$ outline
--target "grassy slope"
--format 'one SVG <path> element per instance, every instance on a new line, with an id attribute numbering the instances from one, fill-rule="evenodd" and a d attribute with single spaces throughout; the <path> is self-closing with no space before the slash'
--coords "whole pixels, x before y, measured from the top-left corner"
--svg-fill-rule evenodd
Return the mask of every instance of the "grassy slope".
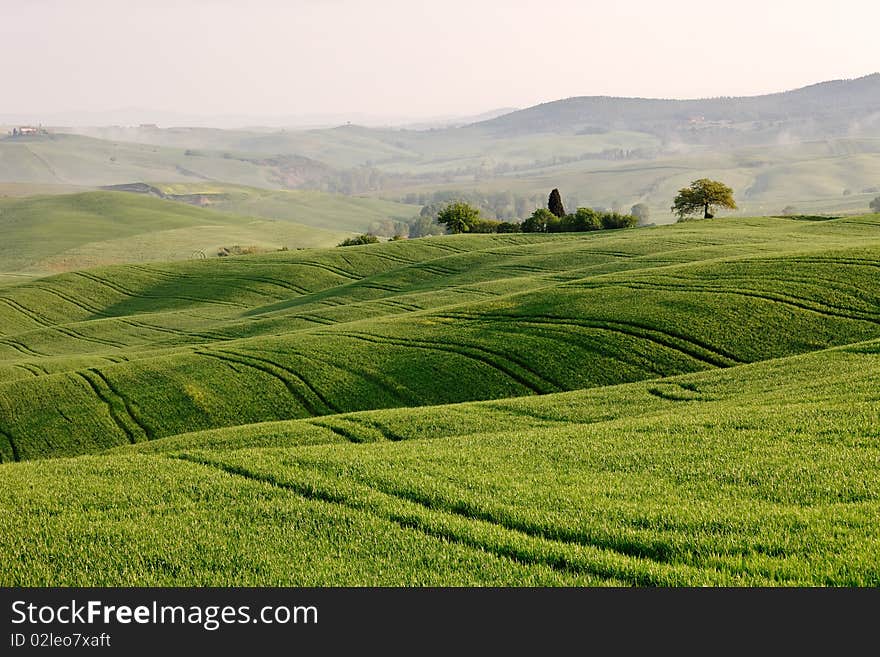
<path id="1" fill-rule="evenodd" d="M 291 221 L 324 229 L 358 232 L 366 231 L 373 222 L 388 219 L 407 220 L 419 214 L 420 207 L 373 198 L 349 196 L 312 191 L 290 190 L 270 190 L 221 184 L 195 183 L 177 183 L 173 184 L 156 184 L 164 193 L 177 195 L 202 194 L 208 199 L 211 209 L 250 216 Z"/>
<path id="2" fill-rule="evenodd" d="M 139 180 L 159 180 L 184 182 L 226 180 L 257 187 L 278 188 L 271 167 L 224 157 L 219 153 L 208 156 L 186 156 L 188 144 L 169 148 L 158 146 L 96 139 L 78 135 L 55 134 L 48 136 L 19 139 L 0 139 L 0 181 L 16 183 L 43 183 L 94 186 L 128 183 Z"/>
<path id="3" fill-rule="evenodd" d="M 649 379 L 790 355 L 880 337 L 877 217 L 821 222 L 763 219 L 691 223 L 668 228 L 569 236 L 465 236 L 324 251 L 91 270 L 6 287 L 0 295 L 0 430 L 15 444 L 20 458 L 73 454 L 201 429 L 377 408 L 416 406 L 554 392 Z"/>
<path id="4" fill-rule="evenodd" d="M 331 246 L 345 233 L 319 229 L 289 222 L 270 221 L 244 216 L 220 213 L 152 198 L 113 192 L 86 192 L 80 194 L 45 196 L 17 199 L 0 199 L 0 229 L 5 234 L 0 249 L 0 272 L 43 274 L 106 264 L 191 258 L 197 249 L 214 256 L 219 246 L 256 245 L 266 248 Z"/>
<path id="5" fill-rule="evenodd" d="M 880 497 L 878 388 L 880 367 L 878 342 L 660 381 L 546 396 L 421 409 L 369 412 L 332 420 L 352 432 L 349 441 L 311 421 L 296 421 L 166 439 L 111 454 L 2 466 L 0 544 L 8 558 L 0 567 L 3 584 L 424 585 L 430 584 L 577 585 L 826 584 L 876 586 L 880 581 L 880 531 L 876 522 Z"/>
<path id="6" fill-rule="evenodd" d="M 7 287 L 0 294 L 0 452 L 6 461 L 112 450 L 102 455 L 0 465 L 3 552 L 18 556 L 0 566 L 3 583 L 178 584 L 600 584 L 878 584 L 878 436 L 880 219 L 873 216 L 821 222 L 750 218 L 578 236 L 462 236 L 317 252 L 96 270 Z M 492 398 L 482 404 L 429 405 Z"/>

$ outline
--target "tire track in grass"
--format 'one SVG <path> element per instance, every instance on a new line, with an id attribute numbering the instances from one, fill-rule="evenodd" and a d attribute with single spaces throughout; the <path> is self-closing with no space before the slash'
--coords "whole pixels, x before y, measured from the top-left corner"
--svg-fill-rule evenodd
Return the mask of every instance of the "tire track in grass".
<path id="1" fill-rule="evenodd" d="M 236 355 L 233 355 L 228 352 L 198 350 L 193 353 L 203 356 L 216 359 L 228 363 L 232 363 L 248 367 L 261 372 L 281 382 L 304 410 L 311 416 L 317 416 L 331 414 L 320 410 L 285 374 L 277 372 L 265 365 L 258 364 Z"/>
<path id="2" fill-rule="evenodd" d="M 93 377 L 95 370 L 81 371 L 75 372 L 88 386 L 94 393 L 105 405 L 112 420 L 123 433 L 131 444 L 139 443 L 136 429 L 130 426 L 125 417 L 125 413 L 118 408 L 119 402 L 113 399 L 112 393 L 105 392 L 102 388 L 103 381 L 100 383 Z"/>
<path id="3" fill-rule="evenodd" d="M 338 423 L 346 421 L 342 418 L 334 418 L 334 422 L 324 421 L 312 421 L 311 424 L 326 429 L 343 438 L 349 442 L 357 444 L 361 444 L 367 441 L 356 432 L 338 424 Z M 351 424 L 357 424 L 353 422 Z"/>
<path id="4" fill-rule="evenodd" d="M 577 543 L 534 535 L 485 520 L 426 506 L 408 498 L 397 497 L 359 483 L 353 484 L 365 490 L 367 499 L 358 499 L 337 491 L 331 491 L 308 482 L 281 481 L 270 475 L 257 473 L 240 466 L 215 461 L 196 455 L 182 453 L 166 457 L 197 464 L 235 476 L 269 485 L 307 500 L 322 502 L 344 507 L 444 541 L 486 552 L 519 564 L 542 565 L 563 573 L 582 574 L 644 586 L 682 585 L 694 581 L 707 581 L 706 573 L 694 567 L 653 560 L 649 557 L 633 556 L 601 545 Z"/>
<path id="5" fill-rule="evenodd" d="M 261 282 L 277 286 L 290 291 L 296 292 L 301 295 L 306 295 L 311 293 L 310 291 L 303 287 L 281 279 L 259 276 L 248 276 L 247 278 L 235 277 L 228 277 L 234 280 L 248 280 Z M 228 279 L 224 275 L 224 280 Z"/>
<path id="6" fill-rule="evenodd" d="M 39 352 L 27 346 L 23 343 L 10 337 L 0 339 L 0 344 L 4 344 L 29 357 L 49 357 L 49 354 Z"/>
<path id="7" fill-rule="evenodd" d="M 109 281 L 87 272 L 81 271 L 77 271 L 72 274 L 81 277 L 108 288 L 129 298 L 135 298 L 159 300 L 175 300 L 214 305 L 220 305 L 238 308 L 248 308 L 247 304 L 236 302 L 179 295 L 155 294 L 147 294 L 133 291 L 122 286 L 117 283 Z"/>
<path id="8" fill-rule="evenodd" d="M 21 462 L 21 456 L 16 443 L 11 434 L 4 430 L 0 429 L 0 437 L 4 438 L 9 445 L 11 451 L 15 462 Z"/>
<path id="9" fill-rule="evenodd" d="M 386 305 L 397 310 L 402 310 L 406 312 L 414 312 L 422 310 L 422 308 L 416 305 L 407 303 L 396 299 L 389 299 L 381 299 L 373 300 L 373 303 L 379 305 Z"/>
<path id="10" fill-rule="evenodd" d="M 330 366 L 341 371 L 362 379 L 371 383 L 377 387 L 388 392 L 404 406 L 418 405 L 422 402 L 413 391 L 400 383 L 392 384 L 388 380 L 362 368 L 355 368 L 327 359 L 319 361 L 314 357 L 304 354 L 302 352 L 288 351 L 292 354 L 307 361 Z M 408 395 L 406 395 L 399 390 L 398 387 L 403 388 L 407 391 Z M 340 410 L 336 412 L 347 412 Z"/>
<path id="11" fill-rule="evenodd" d="M 199 338 L 211 341 L 224 341 L 230 339 L 225 336 L 198 332 L 190 332 L 180 329 L 176 329 L 148 324 L 144 322 L 122 317 L 114 319 L 133 328 L 150 330 L 187 338 Z"/>
<path id="12" fill-rule="evenodd" d="M 478 353 L 485 352 L 498 356 L 497 353 L 484 349 L 468 346 L 457 345 L 458 349 L 446 343 L 432 343 L 400 338 L 391 338 L 363 332 L 333 332 L 337 335 L 376 344 L 401 346 L 416 349 L 424 349 L 448 353 L 453 353 L 473 360 L 499 371 L 536 394 L 545 394 L 554 390 L 551 389 L 564 390 L 553 382 L 548 381 L 533 371 L 521 366 L 523 370 L 542 381 L 550 390 L 546 390 L 537 384 L 517 372 L 510 367 L 500 363 L 495 362 Z M 500 356 L 508 361 L 510 357 Z"/>
<path id="13" fill-rule="evenodd" d="M 399 293 L 403 290 L 389 285 L 379 283 L 371 282 L 364 282 L 357 285 L 356 288 L 367 289 L 373 289 L 384 292 Z"/>
<path id="14" fill-rule="evenodd" d="M 575 326 L 621 333 L 632 337 L 652 342 L 679 352 L 705 363 L 718 367 L 729 367 L 746 362 L 736 356 L 698 341 L 693 338 L 647 326 L 634 322 L 626 322 L 618 320 L 591 320 L 545 315 L 518 316 L 474 315 L 463 313 L 447 313 L 439 316 L 454 319 L 463 319 L 475 321 L 509 322 L 542 326 L 552 324 L 560 326 Z"/>
<path id="15" fill-rule="evenodd" d="M 304 314 L 299 314 L 293 315 L 293 317 L 321 325 L 334 325 L 338 322 L 336 322 L 327 318 L 321 317 L 312 313 L 306 313 Z"/>
<path id="16" fill-rule="evenodd" d="M 397 442 L 407 440 L 404 436 L 397 434 L 382 423 L 373 419 L 360 416 L 347 417 L 346 419 L 350 422 L 361 425 L 374 430 L 381 434 L 385 440 L 392 442 Z"/>
<path id="17" fill-rule="evenodd" d="M 608 538 L 599 538 L 586 532 L 559 527 L 551 528 L 520 519 L 511 518 L 464 501 L 454 502 L 439 500 L 415 490 L 402 488 L 357 480 L 359 484 L 400 500 L 411 502 L 432 511 L 438 511 L 492 524 L 504 529 L 541 539 L 586 547 L 593 547 L 614 552 L 638 559 L 644 559 L 659 563 L 669 564 L 674 556 L 672 550 L 659 545 L 647 545 L 631 540 Z"/>
<path id="18" fill-rule="evenodd" d="M 106 387 L 121 401 L 127 414 L 148 440 L 153 440 L 155 436 L 151 428 L 139 417 L 139 413 L 135 405 L 129 401 L 127 397 L 120 392 L 112 383 L 105 374 L 96 368 L 92 368 L 90 371 L 101 380 Z"/>
<path id="19" fill-rule="evenodd" d="M 635 357 L 628 351 L 624 349 L 611 350 L 608 342 L 594 336 L 585 337 L 583 333 L 571 331 L 562 327 L 549 324 L 543 324 L 544 337 L 552 336 L 553 340 L 570 345 L 581 351 L 592 353 L 605 358 L 609 358 L 642 371 L 649 371 L 656 377 L 663 377 L 670 376 L 670 372 L 656 368 L 657 363 L 653 360 L 645 360 Z M 525 337 L 534 338 L 534 333 L 517 324 L 508 326 L 499 325 L 495 327 L 496 331 L 514 336 L 518 339 Z M 710 364 L 689 355 L 687 356 L 704 366 Z M 678 354 L 683 354 L 680 350 L 670 349 Z"/>
<path id="20" fill-rule="evenodd" d="M 498 358 L 504 362 L 508 362 L 518 367 L 529 375 L 533 377 L 540 383 L 545 386 L 557 389 L 554 391 L 563 391 L 569 388 L 552 379 L 536 371 L 528 364 L 522 360 L 513 356 L 509 353 L 492 349 L 479 345 L 442 342 L 438 340 L 431 340 L 424 338 L 415 339 L 398 337 L 397 339 L 404 341 L 415 341 L 420 344 L 427 344 L 437 346 L 451 345 L 464 350 L 473 351 L 484 354 L 489 354 Z"/>
<path id="21" fill-rule="evenodd" d="M 300 373 L 286 366 L 280 364 L 270 359 L 248 353 L 234 352 L 229 350 L 217 349 L 216 351 L 232 356 L 251 360 L 279 370 L 292 377 L 299 382 L 308 390 L 333 414 L 342 413 L 341 409 L 328 399 Z M 304 356 L 305 359 L 314 361 L 314 359 Z M 327 413 L 315 413 L 315 415 L 323 415 Z"/>
<path id="22" fill-rule="evenodd" d="M 44 366 L 40 365 L 36 363 L 26 363 L 26 365 L 30 367 L 34 370 L 42 375 L 48 375 L 53 374 Z"/>
<path id="23" fill-rule="evenodd" d="M 468 249 L 460 249 L 456 248 L 451 245 L 446 243 L 442 243 L 435 241 L 430 241 L 430 237 L 429 239 L 423 242 L 424 246 L 435 248 L 442 251 L 456 255 L 461 254 Z"/>
<path id="24" fill-rule="evenodd" d="M 365 254 L 375 258 L 407 266 L 414 264 L 419 261 L 409 260 L 395 254 L 391 254 L 386 251 L 381 252 L 372 252 Z"/>
<path id="25" fill-rule="evenodd" d="M 55 322 L 42 316 L 35 311 L 30 310 L 16 301 L 7 297 L 0 296 L 0 300 L 19 314 L 25 316 L 26 318 L 43 327 L 49 327 L 53 326 Z"/>
<path id="26" fill-rule="evenodd" d="M 801 258 L 782 258 L 778 260 L 768 259 L 769 258 L 749 260 L 751 261 L 778 265 L 782 262 L 786 263 L 805 264 L 823 264 L 859 266 L 873 268 L 880 268 L 880 260 L 872 259 L 865 259 L 850 257 L 835 258 L 818 256 L 809 256 Z"/>
<path id="27" fill-rule="evenodd" d="M 75 298 L 71 295 L 67 293 L 63 293 L 47 286 L 34 285 L 33 288 L 52 295 L 65 301 L 94 316 L 101 316 L 104 309 L 89 305 L 84 301 Z"/>
<path id="28" fill-rule="evenodd" d="M 310 267 L 320 269 L 352 281 L 362 280 L 364 277 L 347 271 L 341 268 L 324 263 L 310 262 L 298 262 L 290 264 L 292 265 Z"/>
<path id="29" fill-rule="evenodd" d="M 69 326 L 59 325 L 52 329 L 56 332 L 71 338 L 105 346 L 110 346 L 116 348 L 127 348 L 129 345 L 122 343 L 101 338 L 92 337 L 86 336 L 71 328 Z"/>
<path id="30" fill-rule="evenodd" d="M 29 363 L 13 363 L 12 366 L 16 368 L 20 369 L 35 377 L 43 376 L 43 372 L 35 371 L 36 368 L 32 368 Z"/>
<path id="31" fill-rule="evenodd" d="M 612 285 L 603 287 L 624 287 L 637 290 L 644 289 L 657 289 L 670 292 L 723 294 L 764 300 L 789 306 L 825 316 L 880 324 L 880 317 L 860 312 L 841 312 L 846 309 L 828 304 L 824 304 L 811 299 L 804 299 L 787 295 L 744 289 L 733 290 L 735 289 L 693 285 L 689 286 L 670 284 L 640 282 L 636 283 L 616 283 Z M 807 304 L 815 304 L 815 308 Z"/>
<path id="32" fill-rule="evenodd" d="M 446 277 L 458 274 L 458 271 L 437 264 L 433 264 L 429 261 L 428 263 L 424 263 L 418 264 L 413 267 L 416 271 L 425 272 L 437 276 Z"/>
<path id="33" fill-rule="evenodd" d="M 152 268 L 144 265 L 128 264 L 127 267 L 132 270 L 140 271 L 154 278 L 165 280 L 177 280 L 188 275 L 183 274 L 174 274 L 164 271 Z"/>

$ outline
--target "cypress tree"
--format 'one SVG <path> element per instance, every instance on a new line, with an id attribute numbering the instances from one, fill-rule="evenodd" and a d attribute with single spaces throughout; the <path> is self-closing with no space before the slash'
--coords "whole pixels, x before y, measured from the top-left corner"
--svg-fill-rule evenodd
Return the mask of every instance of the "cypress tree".
<path id="1" fill-rule="evenodd" d="M 561 218 L 566 215 L 559 190 L 554 188 L 550 194 L 548 202 L 548 210 L 557 217 Z"/>

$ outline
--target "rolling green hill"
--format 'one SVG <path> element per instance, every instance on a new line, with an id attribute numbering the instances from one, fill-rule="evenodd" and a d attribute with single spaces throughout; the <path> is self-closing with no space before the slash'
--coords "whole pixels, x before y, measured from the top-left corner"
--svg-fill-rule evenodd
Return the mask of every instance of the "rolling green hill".
<path id="1" fill-rule="evenodd" d="M 0 288 L 0 457 L 0 484 L 0 546 L 15 558 L 0 564 L 3 584 L 238 584 L 771 585 L 879 585 L 880 409 L 880 216 L 818 220 L 740 218 L 591 234 L 450 236 L 338 249 L 96 268 L 24 282 Z"/>
<path id="2" fill-rule="evenodd" d="M 217 212 L 143 196 L 113 192 L 86 192 L 80 194 L 44 196 L 0 200 L 0 229 L 4 236 L 0 248 L 0 280 L 24 275 L 40 275 L 106 264 L 181 259 L 216 255 L 219 247 L 238 245 L 269 249 L 330 246 L 338 242 L 346 233 L 345 229 L 327 230 L 286 221 L 279 221 Z"/>
<path id="3" fill-rule="evenodd" d="M 386 220 L 406 221 L 419 214 L 420 206 L 397 203 L 369 197 L 351 196 L 308 190 L 271 190 L 224 184 L 191 183 L 153 184 L 169 200 L 198 203 L 203 206 L 223 212 L 295 222 L 326 230 L 360 232 L 367 231 L 372 224 Z"/>

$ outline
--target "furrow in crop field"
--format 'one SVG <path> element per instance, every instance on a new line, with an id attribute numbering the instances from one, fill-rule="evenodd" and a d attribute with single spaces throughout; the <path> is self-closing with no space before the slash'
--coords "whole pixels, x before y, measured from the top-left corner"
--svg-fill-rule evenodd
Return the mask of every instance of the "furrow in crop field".
<path id="1" fill-rule="evenodd" d="M 183 295 L 171 294 L 147 294 L 133 291 L 124 287 L 117 283 L 109 281 L 89 272 L 82 271 L 78 271 L 73 274 L 82 277 L 104 286 L 119 293 L 131 298 L 153 299 L 160 300 L 168 300 L 191 301 L 197 303 L 226 306 L 238 308 L 248 308 L 247 304 L 242 303 L 202 297 L 195 297 Z"/>
<path id="2" fill-rule="evenodd" d="M 386 299 L 377 299 L 374 303 L 381 305 L 386 305 L 396 309 L 403 310 L 407 312 L 414 312 L 422 310 L 422 308 L 414 304 L 404 302 L 397 299 Z"/>
<path id="3" fill-rule="evenodd" d="M 143 272 L 155 278 L 172 281 L 179 280 L 182 276 L 179 274 L 173 274 L 151 267 L 145 265 L 129 264 L 128 267 L 134 270 Z"/>
<path id="4" fill-rule="evenodd" d="M 264 364 L 269 367 L 280 370 L 298 381 L 328 409 L 332 413 L 339 413 L 340 409 L 336 405 L 323 394 L 300 373 L 293 370 L 292 369 L 270 359 L 249 353 L 234 352 L 227 350 L 217 350 L 223 353 L 236 357 L 249 359 Z M 307 360 L 314 360 L 305 356 L 303 357 Z"/>
<path id="5" fill-rule="evenodd" d="M 350 422 L 361 425 L 374 430 L 381 434 L 384 440 L 395 442 L 407 439 L 406 438 L 394 432 L 384 424 L 375 419 L 361 416 L 347 416 L 346 419 Z"/>
<path id="6" fill-rule="evenodd" d="M 546 269 L 533 266 L 518 264 L 506 264 L 499 267 L 505 271 L 510 271 L 516 273 L 522 273 L 527 275 L 532 274 L 544 274 L 548 273 Z"/>
<path id="7" fill-rule="evenodd" d="M 320 269 L 341 277 L 352 281 L 360 280 L 364 277 L 335 266 L 329 265 L 325 263 L 320 263 L 312 261 L 310 262 L 304 261 L 295 263 L 295 264 L 306 267 L 310 267 Z"/>
<path id="8" fill-rule="evenodd" d="M 100 379 L 110 392 L 118 398 L 122 403 L 127 415 L 148 440 L 152 440 L 156 437 L 151 429 L 141 418 L 135 405 L 129 401 L 129 399 L 118 390 L 104 373 L 97 369 L 91 369 L 90 372 Z"/>
<path id="9" fill-rule="evenodd" d="M 454 275 L 460 273 L 457 271 L 452 269 L 428 262 L 415 265 L 416 270 L 442 277 Z"/>
<path id="10" fill-rule="evenodd" d="M 342 418 L 337 418 L 332 422 L 313 422 L 314 425 L 328 430 L 350 442 L 355 443 L 360 443 L 364 442 L 363 438 L 356 432 L 342 425 Z"/>
<path id="11" fill-rule="evenodd" d="M 41 326 L 46 327 L 51 326 L 54 322 L 23 306 L 15 300 L 0 296 L 0 302 L 4 303 L 21 315 Z"/>
<path id="12" fill-rule="evenodd" d="M 373 289 L 384 292 L 398 293 L 401 291 L 399 288 L 391 286 L 386 284 L 382 284 L 374 282 L 362 282 L 358 284 L 359 288 Z"/>
<path id="13" fill-rule="evenodd" d="M 35 366 L 32 366 L 26 363 L 13 363 L 13 367 L 20 369 L 35 377 L 42 376 L 43 372 L 39 371 Z"/>
<path id="14" fill-rule="evenodd" d="M 309 415 L 315 416 L 328 414 L 321 409 L 300 390 L 300 386 L 304 385 L 300 379 L 292 381 L 290 376 L 284 371 L 280 371 L 263 363 L 254 362 L 248 358 L 228 352 L 200 350 L 195 352 L 199 355 L 245 366 L 259 371 L 282 382 L 288 391 L 305 411 Z"/>
<path id="15" fill-rule="evenodd" d="M 11 454 L 12 460 L 16 462 L 21 460 L 19 452 L 15 441 L 10 434 L 0 429 L 0 436 L 7 444 L 9 448 L 9 454 Z M 4 456 L 4 450 L 0 449 L 0 463 L 1 463 L 9 459 Z"/>
<path id="16" fill-rule="evenodd" d="M 529 378 L 518 373 L 508 366 L 486 357 L 486 353 L 497 354 L 488 350 L 476 347 L 443 343 L 437 343 L 396 337 L 380 336 L 368 333 L 340 332 L 337 335 L 377 344 L 384 344 L 407 347 L 417 350 L 422 349 L 452 353 L 472 359 L 499 371 L 535 393 L 542 394 L 558 388 L 554 383 L 547 381 L 541 376 L 521 366 L 530 375 L 540 379 L 543 383 L 543 387 Z M 509 356 L 503 355 L 502 357 L 511 360 Z"/>
<path id="17" fill-rule="evenodd" d="M 368 254 L 378 259 L 391 262 L 397 264 L 401 264 L 407 266 L 412 264 L 417 261 L 405 258 L 396 254 L 392 254 L 387 251 L 383 251 L 381 252 L 378 251 Z"/>
<path id="18" fill-rule="evenodd" d="M 564 573 L 586 573 L 635 585 L 649 586 L 683 584 L 692 576 L 711 581 L 711 577 L 689 566 L 659 562 L 644 556 L 634 556 L 608 548 L 590 544 L 571 543 L 528 533 L 489 521 L 425 505 L 408 497 L 398 497 L 363 484 L 346 481 L 330 489 L 321 476 L 305 481 L 259 473 L 247 467 L 192 454 L 183 453 L 172 457 L 218 469 L 233 475 L 269 484 L 307 499 L 325 502 L 364 512 L 435 538 L 485 551 L 520 564 L 543 565 Z M 299 470 L 300 475 L 309 474 Z"/>
<path id="19" fill-rule="evenodd" d="M 551 392 L 563 390 L 567 388 L 562 384 L 553 380 L 535 370 L 528 364 L 521 359 L 513 355 L 512 350 L 498 350 L 479 345 L 447 342 L 425 338 L 406 338 L 395 335 L 394 339 L 419 345 L 442 346 L 447 346 L 489 355 L 499 358 L 518 367 L 537 380 L 544 388 L 544 392 Z M 376 338 L 380 336 L 364 333 L 370 337 Z"/>
<path id="20" fill-rule="evenodd" d="M 254 275 L 246 278 L 235 278 L 235 280 L 247 280 L 261 282 L 283 288 L 297 293 L 301 295 L 310 294 L 310 291 L 303 287 L 295 284 L 289 281 L 265 276 L 258 276 Z"/>
<path id="21" fill-rule="evenodd" d="M 116 320 L 132 327 L 183 337 L 191 340 L 195 338 L 211 341 L 220 341 L 228 339 L 224 336 L 216 334 L 203 332 L 192 332 L 184 330 L 150 324 L 145 322 L 121 317 Z"/>
<path id="22" fill-rule="evenodd" d="M 104 346 L 110 346 L 116 348 L 125 348 L 129 346 L 127 344 L 103 338 L 92 337 L 86 336 L 70 327 L 69 325 L 60 325 L 53 327 L 55 331 L 65 336 L 73 338 L 77 340 L 81 340 Z"/>
<path id="23" fill-rule="evenodd" d="M 413 406 L 422 403 L 417 394 L 400 382 L 391 380 L 374 372 L 362 367 L 354 367 L 346 363 L 344 358 L 340 364 L 338 359 L 327 358 L 322 362 L 342 372 L 347 373 L 354 377 L 365 381 L 371 384 L 376 388 L 386 392 L 403 406 Z M 290 353 L 311 363 L 317 363 L 316 359 L 304 353 L 290 351 Z"/>
<path id="24" fill-rule="evenodd" d="M 27 356 L 34 357 L 45 357 L 49 355 L 47 354 L 39 352 L 25 345 L 20 341 L 9 338 L 0 338 L 0 344 L 4 344 Z"/>
<path id="25" fill-rule="evenodd" d="M 106 405 L 109 414 L 114 423 L 132 444 L 138 442 L 137 432 L 130 424 L 135 424 L 133 418 L 126 418 L 124 411 L 119 409 L 119 401 L 113 397 L 111 393 L 102 389 L 106 384 L 100 379 L 94 375 L 94 371 L 81 371 L 76 373 L 89 387 L 100 400 Z M 146 433 L 142 438 L 146 439 Z"/>
<path id="26" fill-rule="evenodd" d="M 716 367 L 727 367 L 744 362 L 737 357 L 707 345 L 692 338 L 632 322 L 581 319 L 539 315 L 519 316 L 478 315 L 461 313 L 443 313 L 440 317 L 479 321 L 503 322 L 539 326 L 544 325 L 573 326 L 610 331 L 651 342 L 679 352 L 697 360 Z"/>
<path id="27" fill-rule="evenodd" d="M 99 316 L 103 313 L 103 309 L 93 306 L 82 300 L 76 298 L 71 295 L 49 287 L 45 285 L 41 286 L 34 285 L 34 288 L 46 293 L 50 294 L 65 301 L 94 316 Z"/>
<path id="28" fill-rule="evenodd" d="M 395 498 L 416 504 L 426 509 L 456 515 L 469 520 L 476 520 L 491 524 L 503 529 L 533 537 L 555 542 L 595 548 L 657 563 L 671 563 L 675 559 L 670 550 L 659 541 L 650 543 L 611 537 L 601 537 L 574 530 L 556 527 L 549 527 L 515 518 L 501 511 L 489 510 L 465 501 L 452 501 L 431 496 L 412 488 L 400 488 L 375 482 L 369 483 L 360 480 L 358 483 Z"/>
<path id="29" fill-rule="evenodd" d="M 428 247 L 435 248 L 441 251 L 454 254 L 459 254 L 467 250 L 458 248 L 447 242 L 439 242 L 438 240 L 428 239 L 424 245 Z"/>
<path id="30" fill-rule="evenodd" d="M 670 401 L 707 401 L 704 397 L 699 396 L 698 391 L 685 387 L 680 384 L 667 384 L 660 386 L 650 386 L 646 389 L 648 393 L 659 398 Z"/>
<path id="31" fill-rule="evenodd" d="M 295 318 L 322 325 L 333 325 L 337 323 L 332 320 L 313 314 L 297 314 Z M 258 318 L 254 318 L 254 321 L 262 321 Z"/>
<path id="32" fill-rule="evenodd" d="M 535 315 L 525 321 L 538 323 L 545 322 L 558 322 L 622 332 L 643 339 L 647 339 L 672 348 L 677 349 L 694 357 L 720 367 L 728 367 L 745 362 L 731 352 L 706 343 L 691 336 L 631 321 L 614 320 L 580 321 L 575 319 L 552 316 L 545 316 Z M 684 343 L 686 350 L 678 343 Z"/>
<path id="33" fill-rule="evenodd" d="M 842 309 L 826 303 L 824 304 L 811 299 L 804 299 L 785 294 L 751 290 L 743 288 L 737 289 L 706 285 L 665 284 L 639 281 L 634 283 L 622 282 L 606 285 L 596 284 L 593 288 L 623 287 L 636 290 L 643 289 L 658 289 L 671 292 L 692 292 L 731 295 L 755 298 L 782 304 L 829 317 L 836 317 L 880 324 L 880 317 L 850 310 L 846 312 Z"/>

